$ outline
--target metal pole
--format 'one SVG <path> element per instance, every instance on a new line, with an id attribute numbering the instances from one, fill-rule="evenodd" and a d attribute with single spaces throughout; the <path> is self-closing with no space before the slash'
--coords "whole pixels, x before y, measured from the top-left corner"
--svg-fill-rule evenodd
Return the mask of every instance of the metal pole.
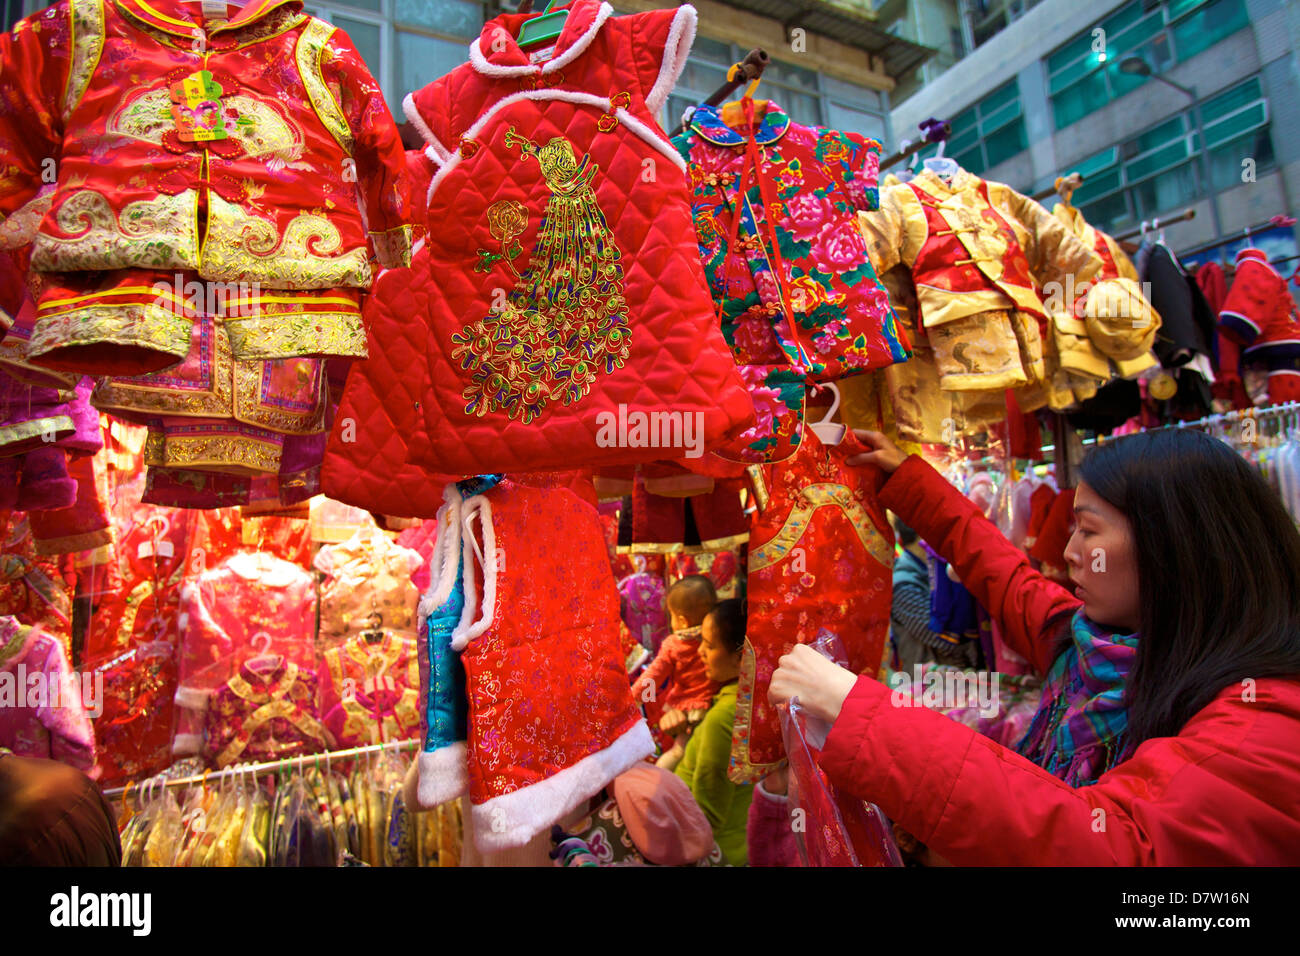
<path id="1" fill-rule="evenodd" d="M 323 759 L 330 763 L 368 754 L 378 753 L 388 750 L 396 752 L 415 748 L 419 742 L 415 738 L 359 747 L 338 751 L 305 755 L 293 758 L 250 765 L 235 765 L 216 771 L 175 779 L 162 779 L 156 776 L 132 785 L 137 787 L 146 786 L 151 779 L 165 788 L 170 788 L 215 781 L 231 776 L 261 777 L 282 770 L 317 764 Z M 121 795 L 127 787 L 117 787 L 102 791 L 105 798 Z"/>

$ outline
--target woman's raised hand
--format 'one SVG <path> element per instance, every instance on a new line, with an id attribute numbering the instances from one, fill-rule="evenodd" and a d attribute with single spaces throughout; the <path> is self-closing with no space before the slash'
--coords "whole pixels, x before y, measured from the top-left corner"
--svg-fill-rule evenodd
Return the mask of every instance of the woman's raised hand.
<path id="1" fill-rule="evenodd" d="M 874 465 L 887 474 L 892 474 L 907 457 L 890 439 L 880 432 L 864 430 L 854 430 L 855 436 L 865 445 L 872 450 L 847 459 L 847 464 L 855 466 L 862 465 Z"/>

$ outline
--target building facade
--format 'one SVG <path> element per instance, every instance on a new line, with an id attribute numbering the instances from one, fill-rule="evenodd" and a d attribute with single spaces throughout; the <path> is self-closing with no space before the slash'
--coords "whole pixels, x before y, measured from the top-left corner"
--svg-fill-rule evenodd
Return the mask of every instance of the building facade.
<path id="1" fill-rule="evenodd" d="M 1115 234 L 1194 208 L 1196 218 L 1166 227 L 1168 244 L 1198 260 L 1200 246 L 1235 235 L 1240 240 L 1208 254 L 1224 258 L 1264 234 L 1273 260 L 1296 254 L 1295 228 L 1268 225 L 1273 216 L 1295 216 L 1300 192 L 1300 5 L 1286 0 L 1101 0 L 1085 5 L 1066 0 L 1044 0 L 893 108 L 893 126 L 900 138 L 930 115 L 950 119 L 954 130 L 945 152 L 971 171 L 1030 193 L 1051 185 L 1057 177 L 1077 170 L 1086 180 L 1073 199 L 1092 223 Z M 1120 64 L 1140 56 L 1156 76 L 1125 72 Z M 1207 149 L 1208 175 L 1202 165 L 1201 149 Z"/>

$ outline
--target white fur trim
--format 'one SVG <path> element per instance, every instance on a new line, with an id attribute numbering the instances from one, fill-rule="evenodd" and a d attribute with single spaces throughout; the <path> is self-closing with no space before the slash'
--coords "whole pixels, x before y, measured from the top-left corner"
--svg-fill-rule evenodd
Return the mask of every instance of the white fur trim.
<path id="1" fill-rule="evenodd" d="M 481 37 L 474 40 L 469 47 L 469 60 L 474 69 L 487 76 L 506 77 L 513 77 L 553 71 L 570 63 L 589 47 L 599 30 L 613 13 L 613 8 L 607 3 L 602 3 L 597 15 L 590 26 L 560 55 L 543 65 L 531 64 L 511 66 L 493 64 L 483 55 L 481 47 Z"/>
<path id="2" fill-rule="evenodd" d="M 432 808 L 456 798 L 468 791 L 467 751 L 465 742 L 457 742 L 432 752 L 424 752 L 418 755 L 418 800 L 421 808 Z"/>
<path id="3" fill-rule="evenodd" d="M 561 54 L 553 59 L 548 61 L 541 66 L 541 73 L 549 73 L 568 65 L 590 46 L 602 26 L 614 13 L 613 7 L 608 2 L 603 2 L 600 7 L 596 16 L 592 23 L 583 34 L 579 37 Z"/>
<path id="4" fill-rule="evenodd" d="M 678 151 L 658 133 L 623 109 L 617 109 L 616 115 L 620 121 L 649 144 L 661 152 L 685 174 L 686 166 L 685 161 Z"/>
<path id="5" fill-rule="evenodd" d="M 651 114 L 657 117 L 670 92 L 676 84 L 685 66 L 695 38 L 698 15 L 696 9 L 688 4 L 683 4 L 673 17 L 666 44 L 659 75 L 645 102 Z"/>
<path id="6" fill-rule="evenodd" d="M 172 751 L 173 756 L 181 757 L 195 755 L 201 752 L 202 746 L 202 736 L 195 734 L 176 734 L 173 740 Z"/>
<path id="7" fill-rule="evenodd" d="M 417 128 L 427 145 L 425 153 L 431 160 L 440 165 L 446 162 L 450 157 L 450 153 L 442 144 L 434 134 L 419 112 L 414 100 L 413 93 L 409 93 L 402 101 L 403 112 L 407 119 Z"/>
<path id="8" fill-rule="evenodd" d="M 636 765 L 653 752 L 655 746 L 645 719 L 638 719 L 634 725 L 606 748 L 589 755 L 575 764 L 540 782 L 491 799 L 472 810 L 475 843 L 480 851 L 486 853 L 520 847 L 561 819 L 623 772 Z"/>
<path id="9" fill-rule="evenodd" d="M 426 241 L 423 235 L 412 247 L 412 256 L 418 253 L 424 246 Z M 387 269 L 382 271 L 388 271 Z"/>
<path id="10" fill-rule="evenodd" d="M 210 690 L 182 686 L 177 689 L 174 698 L 174 703 L 179 706 L 195 710 L 206 711 L 211 694 Z"/>
<path id="11" fill-rule="evenodd" d="M 478 495 L 466 501 L 463 513 L 466 570 L 466 604 L 465 613 L 452 635 L 451 648 L 457 651 L 463 650 L 471 640 L 483 634 L 494 622 L 497 574 L 496 545 L 491 506 L 486 496 Z M 473 576 L 469 573 L 476 542 L 469 524 L 475 514 L 481 518 L 483 538 L 482 563 L 484 575 L 484 585 L 481 603 L 482 613 L 477 622 L 470 624 L 474 611 L 470 597 Z"/>
<path id="12" fill-rule="evenodd" d="M 419 615 L 424 620 L 449 599 L 456 580 L 460 524 L 461 499 L 454 485 L 447 485 L 444 491 L 444 504 L 438 513 L 438 536 L 430 563 L 430 588 L 419 602 Z"/>
<path id="13" fill-rule="evenodd" d="M 462 136 L 467 139 L 474 139 L 497 111 L 524 100 L 558 100 L 598 108 L 604 113 L 609 112 L 612 106 L 609 98 L 573 91 L 551 90 L 531 90 L 506 96 L 492 104 Z M 632 116 L 625 110 L 620 109 L 615 112 L 619 121 L 625 123 L 630 130 L 668 158 L 680 169 L 685 170 L 685 162 L 680 155 L 663 136 Z M 440 167 L 432 178 L 427 192 L 426 203 L 431 203 L 437 188 L 449 173 L 463 161 L 458 150 L 448 162 Z"/>

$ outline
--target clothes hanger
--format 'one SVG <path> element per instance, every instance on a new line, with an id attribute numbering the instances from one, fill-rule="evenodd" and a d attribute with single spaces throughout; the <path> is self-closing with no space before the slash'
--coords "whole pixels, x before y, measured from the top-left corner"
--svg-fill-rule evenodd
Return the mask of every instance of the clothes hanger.
<path id="1" fill-rule="evenodd" d="M 552 11 L 552 7 L 555 6 L 556 0 L 549 0 L 538 15 L 524 22 L 515 43 L 521 48 L 558 38 L 561 34 L 569 13 L 567 9 Z"/>
<path id="2" fill-rule="evenodd" d="M 829 409 L 820 421 L 808 424 L 816 435 L 823 445 L 832 446 L 841 444 L 847 431 L 846 425 L 830 421 L 841 404 L 841 394 L 837 386 L 833 383 L 818 384 L 813 385 L 814 395 L 824 389 L 831 391 L 833 398 L 833 402 Z"/>
<path id="3" fill-rule="evenodd" d="M 923 167 L 941 178 L 950 179 L 960 171 L 960 167 L 956 161 L 943 155 L 947 141 L 939 141 L 935 156 L 927 158 L 923 161 Z"/>
<path id="4" fill-rule="evenodd" d="M 271 652 L 272 636 L 264 631 L 256 633 L 249 642 L 260 653 L 246 661 L 247 666 L 256 673 L 263 674 L 275 670 L 285 661 L 282 655 Z"/>
<path id="5" fill-rule="evenodd" d="M 383 622 L 383 615 L 376 610 L 369 615 L 368 621 L 369 627 L 362 631 L 361 634 L 365 642 L 372 645 L 382 641 L 384 637 Z"/>
<path id="6" fill-rule="evenodd" d="M 753 113 L 755 122 L 759 121 L 765 115 L 769 100 L 754 100 L 753 96 L 761 81 L 761 77 L 755 77 L 747 86 L 741 99 L 724 104 L 720 111 L 720 118 L 724 124 L 732 127 L 743 124 L 745 120 L 744 108 L 747 101 L 753 104 Z"/>

